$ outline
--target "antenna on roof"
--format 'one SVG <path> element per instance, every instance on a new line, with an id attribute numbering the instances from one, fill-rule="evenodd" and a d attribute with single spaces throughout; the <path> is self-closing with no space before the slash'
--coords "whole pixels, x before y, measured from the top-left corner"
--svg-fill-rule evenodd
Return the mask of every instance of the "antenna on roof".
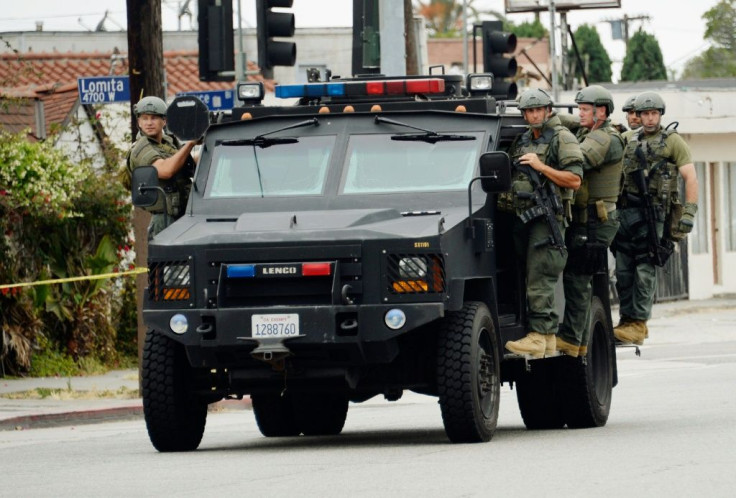
<path id="1" fill-rule="evenodd" d="M 106 31 L 104 24 L 108 16 L 109 12 L 110 11 L 106 10 L 103 17 L 102 18 L 98 23 L 95 29 L 95 32 L 99 32 Z"/>
<path id="2" fill-rule="evenodd" d="M 180 8 L 178 12 L 178 30 L 181 31 L 181 20 L 185 15 L 189 17 L 189 23 L 191 28 L 192 22 L 192 13 L 189 6 L 191 0 L 186 0 Z"/>
<path id="3" fill-rule="evenodd" d="M 78 24 L 80 25 L 88 31 L 93 31 L 91 28 L 84 24 L 81 17 L 79 18 L 78 19 Z"/>

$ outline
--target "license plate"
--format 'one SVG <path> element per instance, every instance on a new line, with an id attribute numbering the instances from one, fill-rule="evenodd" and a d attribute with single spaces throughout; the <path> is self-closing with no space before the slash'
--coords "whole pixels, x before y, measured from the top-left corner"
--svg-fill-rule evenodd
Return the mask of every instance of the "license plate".
<path id="1" fill-rule="evenodd" d="M 257 314 L 252 316 L 251 323 L 252 337 L 257 338 L 280 337 L 290 337 L 299 335 L 299 314 Z"/>

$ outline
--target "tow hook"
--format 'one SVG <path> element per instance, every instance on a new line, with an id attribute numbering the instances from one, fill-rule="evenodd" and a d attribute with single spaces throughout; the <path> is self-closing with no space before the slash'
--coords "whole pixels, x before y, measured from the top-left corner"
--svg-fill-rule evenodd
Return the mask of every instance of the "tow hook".
<path id="1" fill-rule="evenodd" d="M 284 344 L 284 341 L 304 337 L 306 335 L 295 335 L 297 336 L 285 337 L 253 338 L 251 337 L 236 337 L 237 340 L 249 342 L 255 342 L 257 346 L 250 354 L 255 359 L 269 364 L 276 368 L 281 364 L 283 364 L 283 360 L 288 357 L 293 355 L 292 351 Z"/>

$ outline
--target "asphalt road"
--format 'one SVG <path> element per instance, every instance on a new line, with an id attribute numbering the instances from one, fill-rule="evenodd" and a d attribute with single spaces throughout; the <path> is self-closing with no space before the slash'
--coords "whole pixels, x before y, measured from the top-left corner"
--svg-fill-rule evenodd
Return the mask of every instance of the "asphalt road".
<path id="1" fill-rule="evenodd" d="M 143 420 L 20 431 L 0 431 L 0 496 L 323 496 L 502 496 L 648 496 L 733 496 L 736 485 L 736 397 L 732 396 L 736 380 L 736 310 L 718 310 L 686 315 L 675 309 L 651 322 L 650 339 L 638 358 L 631 349 L 619 349 L 619 379 L 608 424 L 604 428 L 580 430 L 529 431 L 524 428 L 513 391 L 503 388 L 498 431 L 489 444 L 451 445 L 445 437 L 436 399 L 408 393 L 396 404 L 377 399 L 351 406 L 343 435 L 326 438 L 264 438 L 259 433 L 250 410 L 234 410 L 211 413 L 200 449 L 192 453 L 160 454 L 149 444 Z"/>

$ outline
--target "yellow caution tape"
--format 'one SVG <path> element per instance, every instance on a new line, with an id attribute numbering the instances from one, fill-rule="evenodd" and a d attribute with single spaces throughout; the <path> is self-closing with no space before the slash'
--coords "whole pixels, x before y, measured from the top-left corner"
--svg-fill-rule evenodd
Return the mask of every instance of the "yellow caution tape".
<path id="1" fill-rule="evenodd" d="M 96 280 L 110 278 L 115 278 L 130 275 L 135 275 L 145 273 L 149 270 L 146 268 L 135 268 L 135 269 L 123 272 L 119 272 L 77 277 L 63 278 L 13 284 L 6 284 L 0 285 L 0 290 L 4 289 L 28 287 L 41 285 L 65 283 L 72 282 L 90 280 Z"/>

